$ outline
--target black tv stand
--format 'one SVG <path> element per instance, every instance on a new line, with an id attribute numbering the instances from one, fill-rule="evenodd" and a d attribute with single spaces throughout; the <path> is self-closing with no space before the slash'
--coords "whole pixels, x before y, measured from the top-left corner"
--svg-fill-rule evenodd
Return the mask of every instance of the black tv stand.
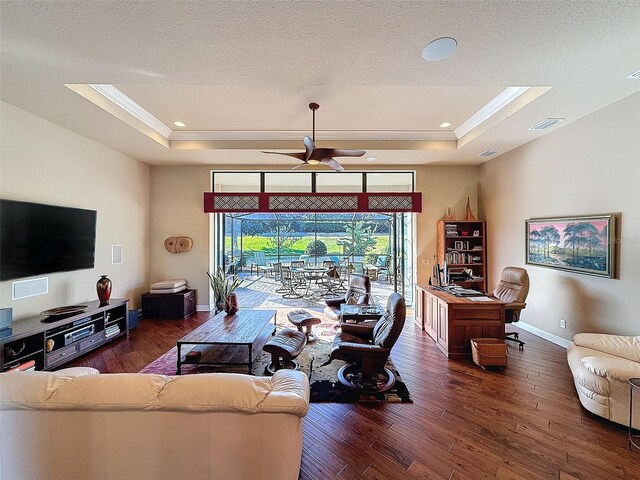
<path id="1" fill-rule="evenodd" d="M 18 321 L 11 326 L 11 334 L 0 340 L 0 372 L 35 362 L 35 370 L 52 370 L 96 348 L 123 336 L 128 336 L 129 329 L 128 312 L 128 299 L 112 299 L 108 305 L 100 306 L 99 301 L 85 302 L 90 307 L 82 312 L 61 317 L 46 317 L 42 315 Z"/>

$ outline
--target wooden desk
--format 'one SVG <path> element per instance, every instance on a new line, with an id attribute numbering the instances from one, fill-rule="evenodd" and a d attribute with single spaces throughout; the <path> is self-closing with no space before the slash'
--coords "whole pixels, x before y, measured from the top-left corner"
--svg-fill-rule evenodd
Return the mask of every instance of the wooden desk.
<path id="1" fill-rule="evenodd" d="M 427 286 L 416 285 L 416 322 L 420 328 L 426 331 L 436 342 L 437 347 L 450 358 L 466 357 L 471 355 L 471 349 L 470 342 L 471 338 L 505 338 L 505 304 L 495 300 L 488 302 L 478 302 L 465 297 L 457 297 Z"/>

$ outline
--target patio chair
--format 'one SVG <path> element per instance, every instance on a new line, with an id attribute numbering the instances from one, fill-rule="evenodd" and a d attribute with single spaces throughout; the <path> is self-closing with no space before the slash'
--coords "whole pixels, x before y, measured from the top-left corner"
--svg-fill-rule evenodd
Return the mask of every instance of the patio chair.
<path id="1" fill-rule="evenodd" d="M 305 265 L 303 261 L 297 261 L 291 261 L 290 267 L 292 271 L 292 275 L 295 281 L 298 285 L 307 287 L 307 279 L 304 271 L 295 269 L 303 269 Z"/>
<path id="2" fill-rule="evenodd" d="M 384 275 L 388 282 L 389 280 L 389 270 L 390 256 L 386 255 L 381 255 L 377 257 L 376 265 L 374 266 L 378 267 L 377 278 L 379 281 L 381 275 Z"/>
<path id="3" fill-rule="evenodd" d="M 287 266 L 281 266 L 281 275 L 282 289 L 283 293 L 282 297 L 288 299 L 297 299 L 303 297 L 303 294 L 296 291 L 296 288 L 300 288 L 300 284 L 291 271 L 291 268 Z"/>
<path id="4" fill-rule="evenodd" d="M 281 270 L 282 264 L 281 262 L 277 262 L 272 264 L 273 272 L 273 276 L 275 280 L 279 280 L 281 276 Z"/>
<path id="5" fill-rule="evenodd" d="M 266 277 L 271 272 L 273 272 L 273 267 L 267 264 L 266 257 L 264 252 L 254 252 L 254 262 L 250 266 L 250 274 L 254 274 L 253 273 L 254 266 L 256 268 L 256 272 L 258 275 L 263 271 Z"/>
<path id="6" fill-rule="evenodd" d="M 363 262 L 357 261 L 359 262 L 351 262 L 350 264 L 352 267 L 351 272 L 352 276 L 353 274 L 364 275 L 364 262 Z"/>
<path id="7" fill-rule="evenodd" d="M 225 274 L 230 275 L 234 275 L 240 272 L 240 259 L 239 257 L 237 258 L 232 258 L 226 265 Z"/>

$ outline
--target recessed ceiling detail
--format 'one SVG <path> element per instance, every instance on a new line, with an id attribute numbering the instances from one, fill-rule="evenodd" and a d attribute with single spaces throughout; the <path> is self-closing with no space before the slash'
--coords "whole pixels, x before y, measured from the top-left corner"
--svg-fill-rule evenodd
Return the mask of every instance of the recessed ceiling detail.
<path id="1" fill-rule="evenodd" d="M 309 132 L 302 130 L 211 130 L 203 131 L 173 130 L 135 100 L 113 85 L 103 84 L 68 84 L 67 87 L 103 109 L 116 116 L 130 126 L 147 135 L 170 149 L 190 149 L 194 150 L 215 149 L 267 149 L 278 148 L 289 149 L 298 148 L 299 137 Z M 429 130 L 318 130 L 317 135 L 320 140 L 325 141 L 331 140 L 336 142 L 335 147 L 340 149 L 359 148 L 371 150 L 454 150 L 461 146 L 459 142 L 462 137 L 471 133 L 527 92 L 532 91 L 537 92 L 512 111 L 516 111 L 550 89 L 546 87 L 507 87 L 464 121 L 453 131 Z M 440 123 L 440 128 L 448 128 L 451 122 Z M 158 135 L 162 136 L 161 142 Z"/>
<path id="2" fill-rule="evenodd" d="M 397 2 L 359 2 L 346 16 L 344 1 L 307 2 L 279 2 L 220 0 L 213 2 L 161 2 L 121 1 L 127 8 L 97 8 L 99 2 L 50 2 L 32 1 L 3 1 L 0 19 L 0 96 L 7 112 L 14 106 L 149 165 L 264 165 L 262 150 L 298 151 L 300 138 L 310 133 L 307 118 L 299 107 L 315 100 L 323 106 L 322 129 L 316 132 L 318 147 L 363 148 L 383 166 L 446 165 L 476 165 L 488 160 L 477 153 L 496 148 L 501 155 L 599 110 L 640 93 L 638 56 L 640 13 L 636 2 L 521 2 L 464 0 L 452 2 L 411 1 L 411 8 L 398 8 Z M 445 61 L 425 61 L 420 54 L 424 46 L 438 37 L 454 38 L 458 46 Z M 531 87 L 498 110 L 492 100 L 509 87 Z M 545 130 L 529 131 L 530 126 L 549 116 L 566 117 L 562 123 Z M 363 157 L 350 159 L 346 167 L 371 164 Z M 103 94 L 129 98 L 120 107 Z M 480 115 L 480 109 L 491 103 L 496 113 Z M 295 166 L 293 158 L 277 167 Z M 323 18 L 331 21 L 309 22 L 308 18 Z M 187 127 L 175 127 L 173 121 L 183 121 Z M 452 127 L 439 127 L 446 120 Z M 291 59 L 306 59 L 303 65 Z"/>

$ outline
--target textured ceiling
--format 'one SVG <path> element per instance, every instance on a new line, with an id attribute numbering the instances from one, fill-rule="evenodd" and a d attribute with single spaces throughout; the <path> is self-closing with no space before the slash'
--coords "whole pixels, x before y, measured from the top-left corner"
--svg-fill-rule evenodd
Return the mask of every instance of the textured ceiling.
<path id="1" fill-rule="evenodd" d="M 636 1 L 398 1 L 182 2 L 160 1 L 0 1 L 0 98 L 150 164 L 265 163 L 265 159 L 251 143 L 216 150 L 210 146 L 186 149 L 167 148 L 70 90 L 64 84 L 113 84 L 170 127 L 174 119 L 186 122 L 188 130 L 225 132 L 238 131 L 285 130 L 307 132 L 310 128 L 309 100 L 321 103 L 316 124 L 328 143 L 332 137 L 345 139 L 351 130 L 367 131 L 367 140 L 377 141 L 381 131 L 435 132 L 443 120 L 452 122 L 449 134 L 507 86 L 552 87 L 548 92 L 501 115 L 490 118 L 454 148 L 444 150 L 413 144 L 394 149 L 366 149 L 381 162 L 394 165 L 432 163 L 473 164 L 483 161 L 477 154 L 492 147 L 503 153 L 640 90 L 640 81 L 624 78 L 640 68 L 640 4 Z M 441 36 L 454 36 L 460 46 L 448 60 L 432 63 L 423 61 L 419 53 L 428 42 Z M 547 117 L 564 117 L 568 120 L 544 132 L 528 131 L 528 127 Z M 347 162 L 366 164 L 362 159 Z"/>

